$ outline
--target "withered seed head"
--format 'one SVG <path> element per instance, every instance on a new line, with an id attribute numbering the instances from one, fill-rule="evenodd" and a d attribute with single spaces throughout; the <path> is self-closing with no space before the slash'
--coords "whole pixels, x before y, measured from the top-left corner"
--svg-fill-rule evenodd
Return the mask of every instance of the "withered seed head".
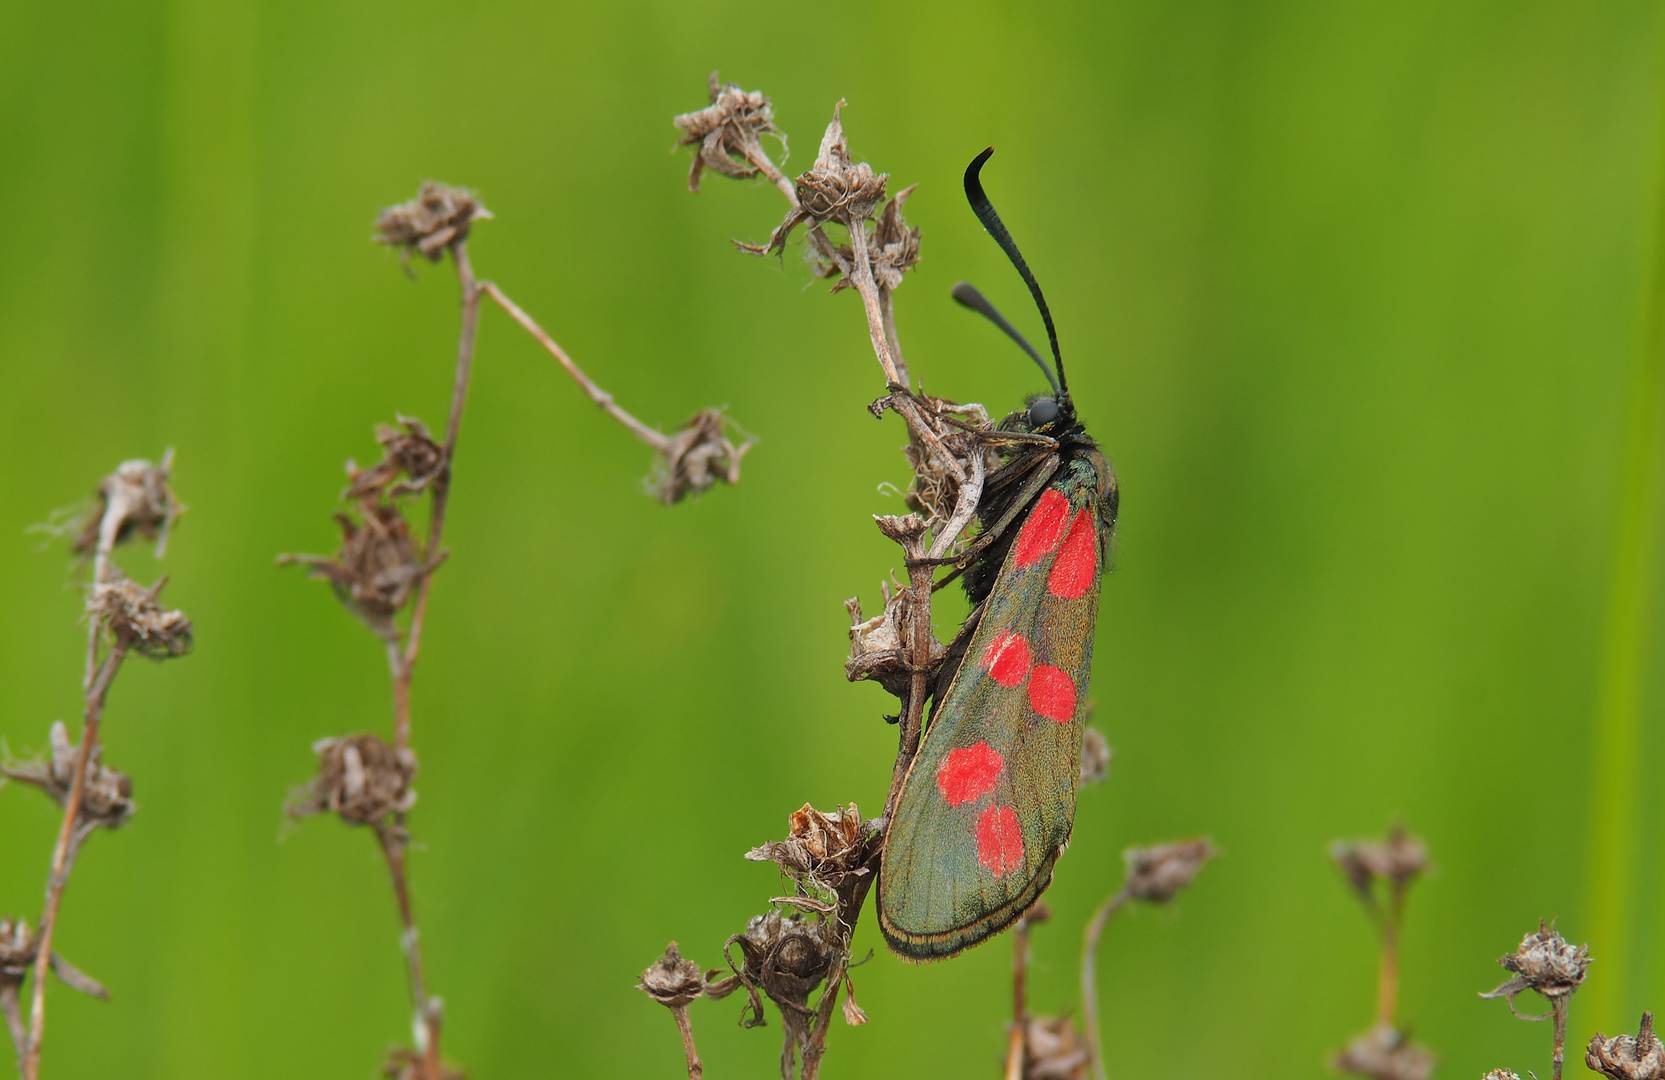
<path id="1" fill-rule="evenodd" d="M 1330 849 L 1331 857 L 1351 885 L 1373 903 L 1372 887 L 1376 881 L 1384 881 L 1401 888 L 1428 870 L 1428 857 L 1426 847 L 1420 839 L 1411 835 L 1401 826 L 1396 825 L 1383 840 L 1334 841 Z"/>
<path id="2" fill-rule="evenodd" d="M 1413 1044 L 1392 1024 L 1380 1023 L 1358 1037 L 1335 1059 L 1334 1066 L 1340 1071 L 1377 1080 L 1427 1080 L 1435 1065 L 1435 1057 L 1424 1048 Z"/>
<path id="3" fill-rule="evenodd" d="M 19 987 L 27 976 L 36 958 L 36 938 L 24 919 L 0 915 L 0 987 Z"/>
<path id="4" fill-rule="evenodd" d="M 1637 1036 L 1622 1035 L 1609 1040 L 1598 1032 L 1591 1040 L 1586 1055 L 1586 1067 L 1613 1080 L 1661 1080 L 1665 1075 L 1665 1046 L 1654 1033 L 1653 1018 L 1651 1012 L 1643 1012 Z"/>
<path id="5" fill-rule="evenodd" d="M 1071 1017 L 1030 1016 L 1025 1026 L 1025 1051 L 1022 1076 L 1024 1080 L 1084 1080 L 1089 1074 L 1089 1059 L 1087 1045 Z"/>
<path id="6" fill-rule="evenodd" d="M 730 938 L 728 944 L 739 944 L 743 959 L 738 974 L 748 987 L 758 986 L 785 1011 L 791 1009 L 800 1017 L 807 1014 L 806 1005 L 810 994 L 826 978 L 839 952 L 839 946 L 831 927 L 820 919 L 788 915 L 773 910 L 749 920 L 746 931 Z M 757 1022 L 762 1018 L 754 1012 Z"/>
<path id="7" fill-rule="evenodd" d="M 378 425 L 375 436 L 384 449 L 383 459 L 368 469 L 361 469 L 350 460 L 346 466 L 350 484 L 343 497 L 349 501 L 394 499 L 419 494 L 440 480 L 445 473 L 447 464 L 445 452 L 419 420 L 402 416 L 396 418 L 403 431 L 388 425 Z"/>
<path id="8" fill-rule="evenodd" d="M 864 228 L 864 223 L 884 197 L 888 174 L 875 174 L 869 165 L 852 161 L 839 116 L 840 102 L 822 140 L 816 162 L 794 182 L 798 202 L 763 245 L 739 244 L 740 248 L 754 254 L 770 253 L 782 250 L 794 227 L 807 222 L 814 227 L 831 221 L 851 229 Z"/>
<path id="9" fill-rule="evenodd" d="M 715 70 L 709 77 L 710 105 L 703 109 L 673 117 L 673 123 L 685 132 L 677 145 L 696 146 L 689 176 L 689 191 L 697 193 L 702 170 L 708 167 L 729 178 L 747 178 L 757 175 L 760 170 L 756 162 L 765 157 L 759 137 L 766 134 L 781 141 L 784 161 L 785 135 L 775 126 L 770 100 L 759 91 L 746 92 L 734 84 L 722 84 Z"/>
<path id="10" fill-rule="evenodd" d="M 147 589 L 130 580 L 117 568 L 111 566 L 103 580 L 95 582 L 89 590 L 86 608 L 87 618 L 127 650 L 158 660 L 186 655 L 192 647 L 192 629 L 190 621 L 182 611 L 163 608 L 158 602 L 159 594 L 167 579 L 163 578 Z"/>
<path id="11" fill-rule="evenodd" d="M 132 782 L 128 776 L 101 763 L 103 744 L 95 744 L 90 757 L 78 817 L 80 827 L 119 828 L 133 816 L 137 807 L 132 798 Z M 73 781 L 79 746 L 70 741 L 63 722 L 53 722 L 49 733 L 50 755 L 46 759 L 24 762 L 0 761 L 0 774 L 14 781 L 38 788 L 61 807 L 66 806 Z"/>
<path id="12" fill-rule="evenodd" d="M 1518 1074 L 1510 1070 L 1501 1068 L 1492 1070 L 1485 1074 L 1482 1080 L 1521 1080 Z"/>
<path id="13" fill-rule="evenodd" d="M 661 453 L 646 486 L 664 503 L 671 506 L 689 494 L 699 495 L 720 481 L 732 484 L 739 483 L 741 459 L 753 444 L 749 439 L 737 446 L 727 438 L 727 429 L 732 422 L 719 409 L 708 409 L 695 414 L 670 440 Z"/>
<path id="14" fill-rule="evenodd" d="M 850 654 L 844 664 L 848 681 L 876 681 L 897 698 L 905 698 L 912 688 L 912 670 L 904 658 L 902 630 L 906 623 L 908 602 L 906 588 L 892 581 L 880 583 L 885 606 L 883 612 L 869 619 L 863 619 L 859 598 L 851 598 L 844 603 L 852 621 L 849 631 L 851 642 Z M 932 664 L 938 663 L 946 649 L 932 637 Z"/>
<path id="15" fill-rule="evenodd" d="M 1588 944 L 1575 948 L 1557 932 L 1553 924 L 1541 922 L 1539 932 L 1526 935 L 1515 953 L 1500 958 L 1499 963 L 1515 975 L 1494 989 L 1479 995 L 1485 999 L 1506 998 L 1513 1010 L 1513 999 L 1528 988 L 1553 1001 L 1571 995 L 1585 980 L 1589 963 Z"/>
<path id="16" fill-rule="evenodd" d="M 1191 882 L 1206 862 L 1218 854 L 1207 837 L 1144 848 L 1130 848 L 1123 852 L 1127 875 L 1125 889 L 1132 899 L 1166 903 Z"/>
<path id="17" fill-rule="evenodd" d="M 894 290 L 901 284 L 904 274 L 919 261 L 921 232 L 918 226 L 909 226 L 902 216 L 902 206 L 918 185 L 910 185 L 886 203 L 884 210 L 873 223 L 867 238 L 870 267 L 876 284 L 882 288 Z M 838 263 L 812 250 L 812 268 L 818 277 L 832 277 L 836 279 L 830 291 L 835 292 L 855 286 L 843 273 Z M 837 249 L 845 267 L 852 265 L 855 258 L 854 248 L 846 243 Z"/>
<path id="18" fill-rule="evenodd" d="M 1104 734 L 1095 727 L 1089 726 L 1084 729 L 1082 751 L 1079 775 L 1079 786 L 1084 787 L 1099 783 L 1107 778 L 1110 768 L 1113 752 Z"/>
<path id="19" fill-rule="evenodd" d="M 340 512 L 335 515 L 343 533 L 343 544 L 335 559 L 310 555 L 280 555 L 279 564 L 309 565 L 313 577 L 329 581 L 339 600 L 383 638 L 392 642 L 399 637 L 393 617 L 409 600 L 426 569 L 421 550 L 398 506 L 393 503 L 367 500 L 359 504 L 362 522 Z"/>
<path id="20" fill-rule="evenodd" d="M 702 995 L 704 983 L 701 966 L 692 960 L 684 960 L 679 953 L 677 943 L 673 941 L 667 947 L 662 957 L 642 972 L 637 987 L 661 1004 L 671 1008 L 683 1006 Z"/>
<path id="21" fill-rule="evenodd" d="M 433 262 L 439 262 L 449 244 L 465 239 L 473 221 L 492 218 L 491 214 L 478 200 L 474 192 L 424 180 L 415 199 L 384 209 L 376 221 L 376 242 L 403 247 L 407 260 L 411 251 L 416 251 Z"/>
<path id="22" fill-rule="evenodd" d="M 872 852 L 868 843 L 875 831 L 874 822 L 862 822 L 855 803 L 830 814 L 817 810 L 807 803 L 789 816 L 789 833 L 785 841 L 771 841 L 748 851 L 745 857 L 752 861 L 774 861 L 787 875 L 819 889 L 835 889 L 849 875 L 865 875 L 870 869 L 866 864 Z"/>
<path id="23" fill-rule="evenodd" d="M 318 758 L 318 774 L 312 781 L 292 792 L 285 812 L 296 818 L 327 812 L 337 812 L 345 822 L 358 825 L 379 825 L 393 814 L 410 810 L 417 797 L 411 785 L 418 771 L 415 753 L 406 747 L 397 750 L 375 735 L 367 733 L 320 740 L 313 748 Z"/>
<path id="24" fill-rule="evenodd" d="M 89 557 L 98 548 L 103 528 L 110 528 L 113 548 L 137 536 L 156 540 L 158 557 L 164 553 L 171 524 L 185 509 L 172 492 L 170 484 L 173 451 L 169 448 L 158 465 L 145 460 L 131 460 L 123 463 L 101 482 L 97 494 L 97 506 L 83 518 L 83 526 L 72 547 L 77 554 Z"/>

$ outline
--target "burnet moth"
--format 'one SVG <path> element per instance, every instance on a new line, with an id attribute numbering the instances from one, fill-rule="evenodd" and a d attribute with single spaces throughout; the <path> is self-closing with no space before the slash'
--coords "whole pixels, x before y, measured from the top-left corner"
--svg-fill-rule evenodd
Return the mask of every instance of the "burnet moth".
<path id="1" fill-rule="evenodd" d="M 972 209 L 1018 270 L 1037 303 L 1051 346 L 1054 368 L 971 285 L 960 283 L 953 298 L 994 322 L 1038 364 L 1052 387 L 1006 417 L 989 436 L 1003 463 L 989 476 L 978 512 L 982 532 L 960 561 L 973 610 L 949 650 L 934 690 L 928 724 L 888 825 L 878 882 L 878 908 L 883 935 L 894 952 L 917 962 L 950 957 L 1001 931 L 1026 912 L 1045 889 L 1072 829 L 1099 591 L 1118 508 L 1118 488 L 1110 465 L 1078 419 L 1067 385 L 1054 325 L 1039 284 L 982 188 L 979 175 L 992 147 L 969 164 L 963 181 Z"/>

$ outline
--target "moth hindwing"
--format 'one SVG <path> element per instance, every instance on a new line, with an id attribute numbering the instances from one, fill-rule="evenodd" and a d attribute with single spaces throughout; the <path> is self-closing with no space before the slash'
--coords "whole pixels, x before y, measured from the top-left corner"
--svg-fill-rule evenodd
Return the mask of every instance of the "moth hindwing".
<path id="1" fill-rule="evenodd" d="M 1046 372 L 1054 393 L 1036 397 L 999 426 L 1024 437 L 988 481 L 979 515 L 984 530 L 964 579 L 975 608 L 950 650 L 919 750 L 911 763 L 889 823 L 878 883 L 880 928 L 892 950 L 920 962 L 952 956 L 1004 929 L 1029 909 L 1047 885 L 1072 827 L 1099 589 L 1120 499 L 1112 468 L 1075 416 L 1045 299 L 977 180 L 987 151 L 967 169 L 966 188 L 975 211 L 1016 264 L 1040 307 L 1052 347 L 1057 378 L 1022 337 L 970 285 L 955 286 L 955 299 L 985 314 L 1021 344 Z"/>

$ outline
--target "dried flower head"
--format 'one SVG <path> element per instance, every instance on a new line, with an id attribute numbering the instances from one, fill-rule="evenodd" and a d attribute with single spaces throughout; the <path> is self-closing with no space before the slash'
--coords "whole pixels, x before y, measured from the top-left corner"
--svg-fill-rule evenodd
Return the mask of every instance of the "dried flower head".
<path id="1" fill-rule="evenodd" d="M 1094 726 L 1087 726 L 1084 730 L 1079 779 L 1079 786 L 1084 787 L 1099 783 L 1106 779 L 1109 773 L 1113 752 L 1104 734 Z"/>
<path id="2" fill-rule="evenodd" d="M 710 104 L 706 108 L 674 117 L 673 123 L 685 132 L 677 145 L 696 146 L 689 176 L 689 191 L 697 193 L 702 170 L 708 167 L 729 178 L 748 178 L 759 174 L 760 162 L 769 160 L 761 147 L 760 136 L 769 135 L 780 141 L 784 160 L 786 147 L 785 136 L 775 125 L 770 100 L 759 91 L 745 92 L 735 84 L 722 84 L 715 70 L 709 77 Z"/>
<path id="3" fill-rule="evenodd" d="M 894 290 L 901 284 L 903 275 L 919 261 L 921 232 L 918 226 L 909 226 L 902 216 L 902 206 L 918 185 L 910 185 L 887 202 L 884 209 L 874 221 L 866 238 L 870 267 L 874 280 L 880 288 Z M 844 273 L 844 268 L 853 265 L 855 258 L 853 246 L 845 243 L 837 248 L 839 260 L 835 261 L 818 252 L 811 252 L 811 266 L 817 276 L 835 278 L 831 291 L 835 293 L 855 285 Z"/>
<path id="4" fill-rule="evenodd" d="M 871 844 L 877 833 L 875 822 L 862 822 L 855 803 L 830 814 L 817 810 L 807 803 L 789 816 L 789 832 L 785 841 L 770 841 L 747 852 L 745 857 L 752 861 L 772 861 L 793 878 L 818 891 L 834 890 L 850 875 L 861 876 L 870 872 Z"/>
<path id="5" fill-rule="evenodd" d="M 1491 991 L 1480 994 L 1483 999 L 1506 998 L 1513 1012 L 1515 996 L 1529 989 L 1552 1001 L 1570 996 L 1585 980 L 1589 963 L 1588 945 L 1574 947 L 1559 934 L 1552 923 L 1540 922 L 1540 931 L 1525 935 L 1516 952 L 1500 958 L 1498 962 L 1515 975 Z"/>
<path id="6" fill-rule="evenodd" d="M 440 261 L 447 247 L 466 238 L 473 222 L 493 217 L 478 200 L 474 192 L 424 180 L 415 199 L 384 209 L 375 224 L 377 242 L 403 247 L 406 260 L 414 249 L 434 263 Z"/>
<path id="7" fill-rule="evenodd" d="M 128 776 L 101 763 L 103 744 L 95 744 L 90 755 L 78 816 L 78 828 L 85 829 L 100 827 L 115 829 L 126 823 L 137 810 L 132 797 L 132 782 Z M 0 776 L 38 788 L 61 807 L 66 806 L 73 781 L 80 746 L 70 741 L 64 723 L 53 722 L 49 733 L 50 753 L 45 759 L 24 762 L 0 761 Z"/>
<path id="8" fill-rule="evenodd" d="M 1392 1024 L 1380 1023 L 1357 1038 L 1333 1061 L 1335 1068 L 1343 1072 L 1376 1080 L 1426 1080 L 1432 1073 L 1436 1059 L 1427 1049 L 1414 1044 Z"/>
<path id="9" fill-rule="evenodd" d="M 674 940 L 667 947 L 663 955 L 641 974 L 637 987 L 661 1004 L 670 1007 L 684 1006 L 702 994 L 704 987 L 704 980 L 699 963 L 681 958 L 677 944 Z"/>
<path id="10" fill-rule="evenodd" d="M 10 987 L 15 989 L 23 983 L 34 963 L 36 956 L 36 940 L 25 919 L 0 915 L 0 988 Z"/>
<path id="11" fill-rule="evenodd" d="M 1510 1070 L 1501 1068 L 1492 1070 L 1485 1074 L 1482 1080 L 1521 1080 L 1518 1074 Z"/>
<path id="12" fill-rule="evenodd" d="M 851 598 L 844 603 L 852 622 L 849 632 L 851 643 L 850 654 L 844 664 L 848 681 L 874 681 L 899 698 L 906 696 L 911 686 L 912 672 L 903 655 L 902 627 L 906 625 L 908 600 L 905 587 L 897 582 L 880 582 L 884 608 L 882 614 L 864 620 L 859 598 Z M 940 654 L 943 650 L 938 642 L 935 651 Z"/>
<path id="13" fill-rule="evenodd" d="M 993 427 L 985 408 L 977 404 L 961 405 L 945 398 L 919 393 L 909 395 L 927 426 L 935 430 L 935 443 L 912 441 L 902 449 L 913 476 L 906 498 L 909 508 L 926 516 L 933 530 L 948 521 L 958 506 L 963 477 L 969 476 L 975 466 L 972 458 L 981 457 L 985 476 L 1000 468 L 1001 460 L 985 433 Z M 951 554 L 958 554 L 971 541 L 963 536 Z"/>
<path id="14" fill-rule="evenodd" d="M 102 481 L 97 492 L 97 503 L 81 520 L 81 529 L 72 546 L 78 555 L 91 556 L 98 548 L 107 533 L 106 545 L 111 549 L 137 536 L 157 541 L 157 556 L 164 554 L 172 523 L 185 509 L 172 492 L 170 485 L 173 450 L 169 448 L 158 465 L 140 459 L 124 462 Z"/>
<path id="15" fill-rule="evenodd" d="M 749 439 L 737 446 L 728 438 L 727 429 L 732 423 L 721 410 L 709 409 L 695 414 L 662 448 L 653 473 L 647 480 L 647 487 L 666 505 L 674 504 L 689 494 L 701 494 L 720 481 L 732 484 L 739 483 L 741 459 L 753 444 Z"/>
<path id="16" fill-rule="evenodd" d="M 86 607 L 87 618 L 126 650 L 159 660 L 186 655 L 192 647 L 192 629 L 190 621 L 182 611 L 163 608 L 158 601 L 159 594 L 168 579 L 162 578 L 149 588 L 140 587 L 112 566 L 101 581 L 95 582 L 89 591 Z"/>
<path id="17" fill-rule="evenodd" d="M 1206 862 L 1219 854 L 1207 837 L 1144 848 L 1128 848 L 1123 854 L 1127 875 L 1124 888 L 1131 899 L 1168 903 L 1178 892 L 1189 884 Z"/>
<path id="18" fill-rule="evenodd" d="M 1030 1016 L 1025 1025 L 1024 1059 L 1022 1071 L 1023 1080 L 1084 1080 L 1089 1074 L 1089 1056 L 1086 1042 L 1069 1016 Z"/>
<path id="19" fill-rule="evenodd" d="M 1330 848 L 1331 857 L 1351 885 L 1370 903 L 1374 902 L 1373 886 L 1379 881 L 1401 888 L 1413 881 L 1428 869 L 1427 849 L 1421 840 L 1407 832 L 1402 826 L 1396 825 L 1383 840 L 1335 841 Z"/>
<path id="20" fill-rule="evenodd" d="M 782 250 L 794 227 L 807 222 L 813 229 L 827 222 L 835 222 L 851 229 L 864 228 L 864 223 L 884 197 L 888 174 L 875 174 L 869 165 L 852 161 L 839 115 L 841 100 L 824 135 L 815 164 L 795 180 L 797 203 L 763 246 L 738 244 L 741 249 L 758 255 Z"/>
<path id="21" fill-rule="evenodd" d="M 418 420 L 400 415 L 397 420 L 400 427 L 378 425 L 375 436 L 383 448 L 383 459 L 368 469 L 360 469 L 355 462 L 348 461 L 347 468 L 350 484 L 343 497 L 350 501 L 394 499 L 419 494 L 438 482 L 445 473 L 447 462 L 444 450 L 432 437 L 427 428 Z"/>
<path id="22" fill-rule="evenodd" d="M 796 1026 L 809 1018 L 808 997 L 827 976 L 841 951 L 837 936 L 821 918 L 786 915 L 774 910 L 751 919 L 744 933 L 732 936 L 724 945 L 730 966 L 751 994 L 747 1017 L 743 1013 L 743 1026 L 752 1027 L 764 1022 L 755 991 L 759 987 L 780 1007 L 786 1024 Z M 738 944 L 742 955 L 741 965 L 736 968 L 728 946 Z"/>
<path id="23" fill-rule="evenodd" d="M 411 785 L 418 771 L 415 753 L 407 748 L 395 749 L 376 735 L 367 733 L 321 740 L 312 747 L 318 758 L 318 774 L 312 781 L 292 793 L 285 812 L 296 818 L 333 811 L 350 824 L 378 825 L 394 814 L 410 810 L 417 797 Z"/>
<path id="24" fill-rule="evenodd" d="M 1654 1033 L 1653 1018 L 1651 1012 L 1643 1012 L 1637 1036 L 1622 1035 L 1609 1040 L 1598 1032 L 1591 1040 L 1586 1055 L 1586 1067 L 1613 1080 L 1661 1080 L 1665 1075 L 1665 1046 Z"/>
<path id="25" fill-rule="evenodd" d="M 383 638 L 390 641 L 399 638 L 394 616 L 409 600 L 427 567 L 407 521 L 395 504 L 367 500 L 359 505 L 362 523 L 341 512 L 335 516 L 343 531 L 343 544 L 335 559 L 310 555 L 283 555 L 279 563 L 311 566 L 313 577 L 329 581 L 341 602 Z"/>
<path id="26" fill-rule="evenodd" d="M 407 1047 L 395 1047 L 390 1049 L 382 1065 L 382 1076 L 390 1080 L 467 1080 L 467 1071 L 448 1065 L 441 1065 L 437 1079 L 428 1067 L 423 1055 Z"/>

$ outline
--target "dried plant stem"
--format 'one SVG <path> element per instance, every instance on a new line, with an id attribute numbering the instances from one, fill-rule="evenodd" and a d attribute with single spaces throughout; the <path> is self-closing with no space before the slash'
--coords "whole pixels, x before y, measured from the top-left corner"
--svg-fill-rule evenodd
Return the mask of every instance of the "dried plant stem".
<path id="1" fill-rule="evenodd" d="M 1552 1054 L 1552 1080 L 1561 1080 L 1563 1068 L 1565 1039 L 1570 999 L 1570 994 L 1561 994 L 1552 998 L 1552 1015 L 1554 1030 L 1554 1040 Z"/>
<path id="2" fill-rule="evenodd" d="M 405 867 L 405 842 L 400 827 L 380 825 L 374 830 L 386 860 L 403 928 L 401 942 L 406 959 L 411 993 L 415 1011 L 415 1022 L 420 1035 L 421 1069 L 424 1080 L 440 1080 L 442 1075 L 440 1049 L 442 1015 L 438 1002 L 429 998 L 425 990 L 418 931 L 411 903 Z"/>
<path id="3" fill-rule="evenodd" d="M 29 1028 L 22 1070 L 23 1080 L 37 1080 L 44 1032 L 46 975 L 51 966 L 51 946 L 63 893 L 78 849 L 86 834 L 78 825 L 91 756 L 98 743 L 98 731 L 109 688 L 126 655 L 126 648 L 118 642 L 99 665 L 86 693 L 83 728 L 71 786 L 65 804 L 63 821 L 53 854 L 45 904 L 37 934 Z"/>
<path id="4" fill-rule="evenodd" d="M 0 1012 L 3 1012 L 15 1048 L 19 1074 L 23 1073 L 26 1054 L 25 1050 L 28 1040 L 28 1031 L 22 1014 L 17 986 L 9 983 L 0 986 Z"/>
<path id="5" fill-rule="evenodd" d="M 603 390 L 587 376 L 536 321 L 510 299 L 493 282 L 487 281 L 480 284 L 480 290 L 492 299 L 543 346 L 561 365 L 591 400 L 644 442 L 657 450 L 663 451 L 670 445 L 670 438 L 640 421 L 616 404 L 612 395 Z"/>
<path id="6" fill-rule="evenodd" d="M 849 947 L 859 915 L 869 891 L 876 877 L 878 857 L 882 849 L 882 835 L 870 840 L 870 849 L 863 865 L 868 869 L 867 873 L 854 876 L 836 889 L 838 900 L 833 918 L 839 937 L 839 946 L 835 953 L 836 959 L 825 980 L 808 1040 L 803 1047 L 801 1080 L 815 1080 L 825 1049 L 825 1043 L 836 1004 L 849 967 Z M 791 1039 L 789 1034 L 786 1053 L 790 1053 Z M 783 1071 L 786 1063 L 783 1056 Z"/>
<path id="7" fill-rule="evenodd" d="M 1404 909 L 1406 882 L 1395 881 L 1390 908 L 1382 922 L 1382 952 L 1379 971 L 1377 1009 L 1376 1019 L 1378 1024 L 1396 1025 L 1398 978 L 1397 942 Z"/>
<path id="8" fill-rule="evenodd" d="M 1105 901 L 1096 911 L 1085 932 L 1081 975 L 1082 1001 L 1089 1056 L 1095 1080 L 1106 1080 L 1098 1017 L 1099 1012 L 1096 982 L 1096 961 L 1099 942 L 1105 925 L 1131 899 L 1128 890 L 1124 887 Z"/>
<path id="9" fill-rule="evenodd" d="M 1026 980 L 1029 958 L 1029 924 L 1027 918 L 1020 918 L 1014 926 L 1013 935 L 1014 958 L 1013 965 L 1013 1020 L 1009 1033 L 1009 1042 L 1004 1075 L 1005 1080 L 1023 1080 L 1023 1067 L 1025 1055 L 1027 1023 Z"/>
<path id="10" fill-rule="evenodd" d="M 703 1065 L 698 1056 L 695 1046 L 689 1014 L 688 1006 L 685 1004 L 671 1007 L 683 1043 L 689 1080 L 701 1080 L 703 1073 Z"/>

